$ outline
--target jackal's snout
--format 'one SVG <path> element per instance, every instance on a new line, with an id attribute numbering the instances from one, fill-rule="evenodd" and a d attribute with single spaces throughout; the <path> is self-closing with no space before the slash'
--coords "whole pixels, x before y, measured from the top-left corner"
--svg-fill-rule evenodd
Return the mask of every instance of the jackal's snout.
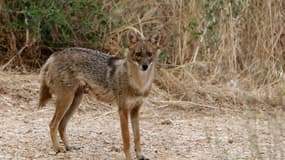
<path id="1" fill-rule="evenodd" d="M 143 64 L 142 66 L 142 70 L 145 71 L 148 69 L 149 65 L 147 64 Z"/>

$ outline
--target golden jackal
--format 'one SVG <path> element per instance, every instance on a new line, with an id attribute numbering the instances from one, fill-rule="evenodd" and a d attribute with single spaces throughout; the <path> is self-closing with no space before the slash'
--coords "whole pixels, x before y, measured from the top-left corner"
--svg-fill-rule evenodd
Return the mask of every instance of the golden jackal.
<path id="1" fill-rule="evenodd" d="M 41 80 L 39 106 L 44 106 L 49 99 L 54 95 L 56 96 L 56 108 L 55 113 L 50 123 L 50 132 L 53 148 L 56 153 L 70 149 L 65 132 L 67 123 L 70 118 L 78 107 L 82 99 L 84 93 L 88 90 L 99 100 L 107 102 L 115 101 L 118 104 L 124 151 L 127 160 L 131 160 L 130 145 L 130 139 L 128 127 L 129 112 L 134 136 L 135 147 L 136 155 L 139 160 L 144 160 L 148 159 L 141 153 L 139 122 L 139 111 L 145 97 L 149 94 L 154 76 L 155 65 L 160 51 L 159 49 L 160 35 L 156 34 L 148 38 L 140 36 L 133 32 L 129 32 L 128 36 L 129 44 L 127 57 L 123 59 L 102 53 L 94 50 L 82 48 L 69 48 L 62 51 L 54 53 L 47 61 L 41 70 Z M 57 129 L 64 144 L 65 148 L 60 147 L 57 138 Z"/>

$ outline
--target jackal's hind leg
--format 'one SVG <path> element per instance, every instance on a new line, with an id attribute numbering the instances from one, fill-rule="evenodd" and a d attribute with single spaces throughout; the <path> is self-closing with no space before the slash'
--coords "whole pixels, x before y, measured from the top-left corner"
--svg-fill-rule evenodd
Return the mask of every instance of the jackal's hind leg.
<path id="1" fill-rule="evenodd" d="M 70 150 L 72 148 L 69 145 L 68 140 L 66 134 L 66 127 L 69 120 L 75 112 L 76 110 L 79 106 L 82 100 L 83 96 L 83 90 L 79 88 L 76 92 L 72 103 L 68 110 L 66 112 L 59 125 L 58 131 L 59 129 L 60 136 L 65 146 L 66 150 Z"/>
<path id="2" fill-rule="evenodd" d="M 64 115 L 67 111 L 69 109 L 74 97 L 74 93 L 70 92 L 72 93 L 66 93 L 65 95 L 61 95 L 57 96 L 56 103 L 56 108 L 55 113 L 52 120 L 51 121 L 49 127 L 50 125 L 50 134 L 53 146 L 53 148 L 56 153 L 60 152 L 64 152 L 65 151 L 64 148 L 60 147 L 58 142 L 57 133 L 59 124 L 64 116 Z"/>

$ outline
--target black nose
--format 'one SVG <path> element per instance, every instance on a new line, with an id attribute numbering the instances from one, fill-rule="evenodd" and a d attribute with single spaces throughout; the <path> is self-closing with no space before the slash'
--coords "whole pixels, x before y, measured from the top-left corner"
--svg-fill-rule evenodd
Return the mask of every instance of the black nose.
<path id="1" fill-rule="evenodd" d="M 147 64 L 143 64 L 142 67 L 143 71 L 146 71 L 148 69 L 148 65 Z"/>

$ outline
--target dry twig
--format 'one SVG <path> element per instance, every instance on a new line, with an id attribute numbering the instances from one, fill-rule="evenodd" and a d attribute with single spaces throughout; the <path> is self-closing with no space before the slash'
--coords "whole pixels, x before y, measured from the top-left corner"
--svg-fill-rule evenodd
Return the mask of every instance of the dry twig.
<path id="1" fill-rule="evenodd" d="M 27 48 L 31 46 L 35 43 L 35 39 L 34 38 L 31 42 L 30 39 L 30 33 L 28 27 L 26 30 L 26 38 L 24 46 L 10 59 L 7 63 L 2 66 L 1 70 L 3 71 L 7 66 L 11 64 L 16 57 L 19 57 L 19 59 L 23 51 Z M 28 21 L 26 17 L 25 16 L 25 21 L 26 25 L 28 25 Z"/>

